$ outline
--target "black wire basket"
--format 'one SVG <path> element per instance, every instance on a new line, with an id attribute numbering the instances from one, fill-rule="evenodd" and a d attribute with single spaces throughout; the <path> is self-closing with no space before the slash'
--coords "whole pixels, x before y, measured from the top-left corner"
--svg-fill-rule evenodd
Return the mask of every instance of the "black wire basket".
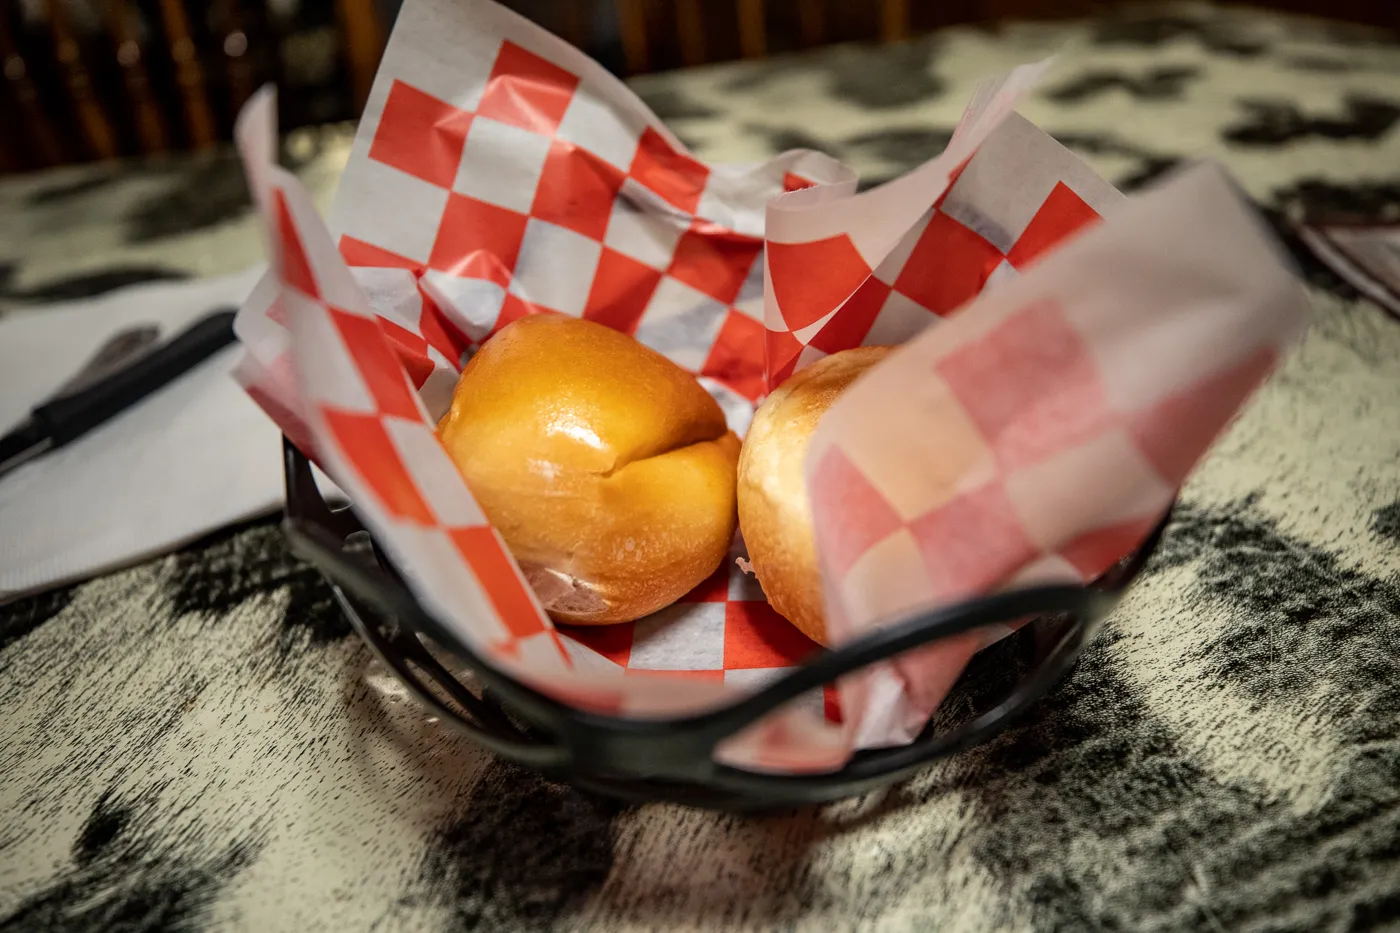
<path id="1" fill-rule="evenodd" d="M 290 443 L 283 441 L 287 505 L 285 528 L 294 552 L 317 567 L 327 579 L 342 610 L 370 648 L 430 712 L 500 756 L 587 791 L 636 802 L 660 801 L 739 812 L 770 810 L 855 796 L 903 780 L 929 763 L 989 739 L 1063 679 L 1156 547 L 1170 515 L 1164 516 L 1142 546 L 1089 586 L 1039 586 L 1009 591 L 919 613 L 834 649 L 821 651 L 765 687 L 711 712 L 664 719 L 620 718 L 578 710 L 537 691 L 496 668 L 464 644 L 419 605 L 348 506 L 332 508 L 320 490 L 309 461 Z M 840 771 L 815 774 L 779 774 L 742 770 L 716 761 L 715 748 L 764 716 L 863 667 L 973 630 L 1031 619 L 977 655 L 922 733 L 909 745 L 857 752 Z"/>

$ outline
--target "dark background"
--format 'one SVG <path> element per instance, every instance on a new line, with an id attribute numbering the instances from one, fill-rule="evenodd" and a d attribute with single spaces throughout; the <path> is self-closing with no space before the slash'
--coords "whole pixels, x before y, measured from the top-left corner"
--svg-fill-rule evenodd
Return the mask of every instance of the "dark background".
<path id="1" fill-rule="evenodd" d="M 400 0 L 0 0 L 0 174 L 60 164 L 209 147 L 229 137 L 234 116 L 251 92 L 266 81 L 277 83 L 283 128 L 356 118 Z M 993 23 L 1000 19 L 1074 16 L 1135 3 L 1131 0 L 632 0 L 506 0 L 508 5 L 586 50 L 611 70 L 624 75 L 706 62 L 777 53 L 843 40 L 892 41 L 954 23 Z M 1400 0 L 1273 0 L 1252 4 L 1400 30 Z"/>

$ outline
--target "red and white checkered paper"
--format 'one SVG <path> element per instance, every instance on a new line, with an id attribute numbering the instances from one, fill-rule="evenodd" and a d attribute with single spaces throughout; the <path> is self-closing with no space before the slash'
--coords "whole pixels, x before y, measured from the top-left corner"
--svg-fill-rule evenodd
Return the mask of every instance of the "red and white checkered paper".
<path id="1" fill-rule="evenodd" d="M 956 320 L 984 320 L 1000 288 L 975 301 L 987 284 L 1030 285 L 1039 274 L 1011 282 L 1032 260 L 1118 204 L 1120 196 L 1011 109 L 1045 66 L 1027 67 L 979 88 L 947 153 L 896 182 L 856 196 L 852 173 L 819 153 L 793 152 L 750 166 L 708 166 L 694 158 L 625 87 L 576 50 L 488 0 L 408 0 L 399 15 L 336 198 L 331 235 L 296 179 L 276 166 L 273 97 L 261 93 L 240 118 L 238 141 L 269 239 L 272 269 L 241 311 L 236 329 L 247 350 L 239 375 L 251 395 L 346 491 L 421 601 L 466 642 L 541 689 L 588 709 L 640 716 L 696 712 L 770 680 L 814 650 L 730 561 L 681 602 L 637 623 L 599 628 L 555 628 L 433 434 L 469 350 L 510 321 L 543 310 L 585 317 L 625 331 L 702 377 L 741 433 L 764 391 L 810 360 L 852 345 L 902 342 L 970 300 Z M 799 771 L 835 768 L 856 748 L 903 741 L 918 710 L 932 709 L 972 648 L 900 665 L 796 703 L 719 749 L 721 759 L 754 768 Z M 860 556 L 878 552 L 870 490 L 903 507 L 889 477 L 928 470 L 920 449 L 889 449 L 888 471 L 872 470 L 863 435 L 824 428 L 815 487 L 821 549 L 832 575 L 831 627 L 838 640 L 879 622 L 892 606 L 868 604 Z M 1090 263 L 1085 287 L 1126 289 L 1129 335 L 1109 348 L 1140 356 L 1150 308 L 1164 305 L 1114 267 Z M 1021 568 L 985 567 L 968 557 L 947 565 L 964 581 L 946 592 L 926 587 L 919 606 L 998 585 Z M 1201 286 L 1237 324 L 1246 313 L 1233 299 L 1253 288 L 1211 268 Z M 974 506 L 963 533 L 968 556 L 996 550 L 1000 541 Z M 993 347 L 972 371 L 1010 386 L 1019 361 Z M 1193 411 L 1175 411 L 1161 435 L 1181 431 L 1191 461 L 1204 445 Z M 1182 270 L 1169 257 L 1175 241 L 1149 237 L 1139 271 Z M 1015 416 L 1059 419 L 1064 411 L 1033 406 Z M 899 372 L 910 355 L 901 352 L 874 372 Z M 916 437 L 937 437 L 937 418 L 919 425 Z M 1090 502 L 1076 518 L 1093 525 L 1101 512 Z M 1059 380 L 1041 376 L 1030 384 L 1056 394 Z M 940 489 L 949 468 L 942 464 L 926 484 Z M 876 404 L 862 382 L 852 397 Z M 902 395 L 892 409 L 917 413 Z"/>

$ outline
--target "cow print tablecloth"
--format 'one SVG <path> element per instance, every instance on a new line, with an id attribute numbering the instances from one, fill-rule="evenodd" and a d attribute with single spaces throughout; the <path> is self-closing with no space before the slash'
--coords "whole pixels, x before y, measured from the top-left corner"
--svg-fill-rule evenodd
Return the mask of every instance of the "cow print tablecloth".
<path id="1" fill-rule="evenodd" d="M 396 694 L 335 610 L 319 577 L 290 557 L 273 519 L 225 532 L 168 558 L 0 609 L 0 930 L 1160 930 L 1332 930 L 1381 928 L 1400 914 L 1400 327 L 1298 250 L 1317 310 L 1311 336 L 1191 481 L 1159 557 L 1072 677 L 1015 730 L 891 792 L 827 808 L 746 820 L 659 806 L 628 808 L 551 785 L 475 750 Z M 848 48 L 643 79 L 636 87 L 708 159 L 752 159 L 795 144 L 829 150 L 875 181 L 907 169 L 942 147 L 976 78 L 1055 51 L 1064 53 L 1058 75 L 1023 111 L 1127 189 L 1193 154 L 1219 157 L 1281 228 L 1302 210 L 1325 208 L 1393 218 L 1400 206 L 1400 48 L 1361 30 L 1255 13 L 1179 7 L 1086 22 L 954 29 L 893 49 Z M 71 170 L 0 182 L 0 302 L 8 309 L 104 290 L 122 282 L 228 271 L 258 260 L 260 249 L 235 160 L 226 152 L 205 159 Z M 293 134 L 285 155 L 325 202 L 348 148 L 348 127 Z"/>

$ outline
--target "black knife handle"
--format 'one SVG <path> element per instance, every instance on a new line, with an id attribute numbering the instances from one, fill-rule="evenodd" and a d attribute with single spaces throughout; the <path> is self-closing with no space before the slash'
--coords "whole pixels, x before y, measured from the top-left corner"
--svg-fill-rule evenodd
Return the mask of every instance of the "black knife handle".
<path id="1" fill-rule="evenodd" d="M 144 354 L 130 366 L 116 372 L 77 392 L 51 401 L 35 409 L 32 415 L 33 421 L 48 434 L 54 447 L 62 446 L 101 424 L 163 387 L 234 341 L 233 323 L 235 310 L 221 309 L 199 321 L 165 344 Z"/>

